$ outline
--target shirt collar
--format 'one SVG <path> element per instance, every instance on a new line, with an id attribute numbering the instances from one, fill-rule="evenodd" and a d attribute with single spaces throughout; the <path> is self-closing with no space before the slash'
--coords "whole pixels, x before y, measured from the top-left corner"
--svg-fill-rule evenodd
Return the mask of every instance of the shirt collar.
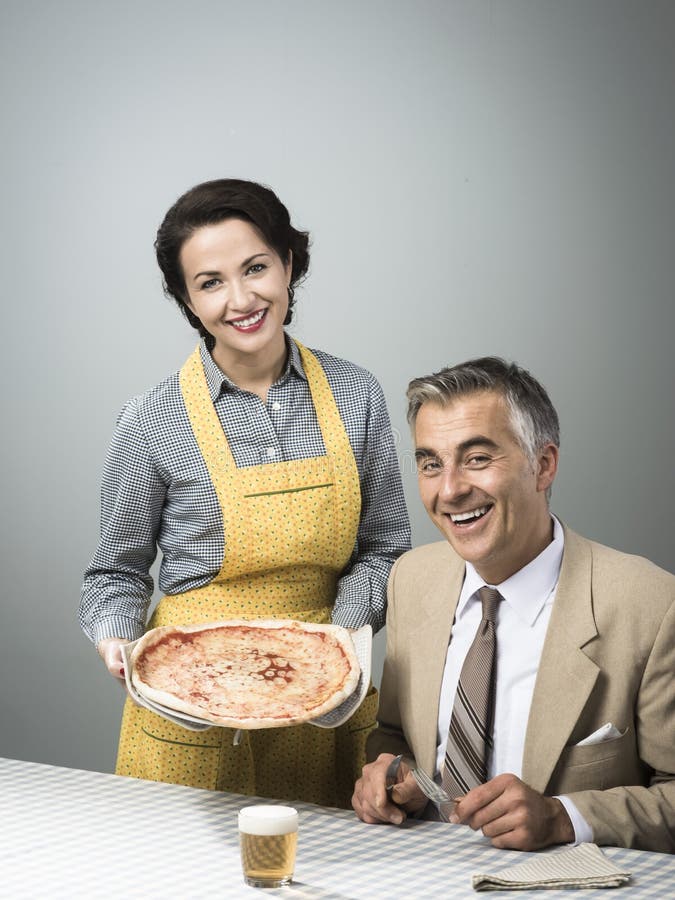
<path id="1" fill-rule="evenodd" d="M 557 586 L 562 560 L 564 545 L 564 533 L 561 525 L 555 516 L 551 516 L 553 523 L 553 539 L 537 557 L 501 584 L 489 586 L 495 587 L 523 621 L 532 627 L 546 602 Z M 485 583 L 471 563 L 467 562 L 465 578 L 457 608 L 456 617 L 460 618 L 465 612 L 470 600 Z"/>
<path id="2" fill-rule="evenodd" d="M 282 378 L 286 376 L 291 367 L 303 380 L 307 381 L 307 377 L 302 362 L 299 349 L 297 343 L 286 334 L 285 337 L 287 345 L 289 349 L 288 360 L 285 372 Z"/>
<path id="3" fill-rule="evenodd" d="M 240 389 L 220 369 L 213 359 L 202 337 L 200 344 L 200 354 L 211 400 L 215 401 L 223 391 L 235 392 Z M 276 384 L 283 383 L 288 377 L 292 369 L 302 379 L 307 380 L 297 344 L 286 333 L 285 337 L 288 353 L 286 365 Z"/>

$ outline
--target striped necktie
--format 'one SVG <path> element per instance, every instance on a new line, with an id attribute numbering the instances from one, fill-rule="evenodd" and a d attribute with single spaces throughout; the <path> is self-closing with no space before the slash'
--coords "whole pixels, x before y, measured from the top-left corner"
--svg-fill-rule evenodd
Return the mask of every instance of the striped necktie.
<path id="1" fill-rule="evenodd" d="M 496 650 L 495 618 L 498 602 L 503 599 L 497 590 L 485 586 L 478 591 L 482 606 L 482 617 L 477 633 L 465 659 L 460 675 L 451 716 L 442 775 L 442 787 L 453 797 L 462 796 L 472 788 L 487 781 L 487 754 L 492 745 L 493 712 L 494 702 L 494 665 Z"/>

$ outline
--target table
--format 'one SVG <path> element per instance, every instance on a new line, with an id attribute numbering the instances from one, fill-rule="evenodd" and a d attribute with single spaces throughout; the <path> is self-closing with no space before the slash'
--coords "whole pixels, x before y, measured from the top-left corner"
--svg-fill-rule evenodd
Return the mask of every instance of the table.
<path id="1" fill-rule="evenodd" d="M 16 899 L 98 898 L 251 898 L 256 895 L 347 900 L 389 898 L 475 898 L 481 896 L 471 889 L 471 874 L 496 871 L 532 855 L 494 849 L 484 837 L 465 827 L 433 822 L 413 822 L 402 827 L 365 825 L 350 812 L 297 803 L 300 825 L 295 883 L 287 889 L 261 891 L 245 886 L 241 877 L 235 812 L 252 799 L 241 796 L 0 758 L 0 805 L 2 820 L 0 897 Z M 675 898 L 675 856 L 616 848 L 602 848 L 606 854 L 633 874 L 632 885 L 611 892 L 611 898 Z M 516 893 L 548 900 L 571 896 L 568 890 L 536 890 Z M 579 898 L 611 900 L 606 890 L 583 890 Z"/>

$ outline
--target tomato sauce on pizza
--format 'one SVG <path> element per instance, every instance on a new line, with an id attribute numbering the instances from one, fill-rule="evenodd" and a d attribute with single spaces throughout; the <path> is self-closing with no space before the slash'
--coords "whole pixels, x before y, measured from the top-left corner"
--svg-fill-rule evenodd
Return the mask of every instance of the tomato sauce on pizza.
<path id="1" fill-rule="evenodd" d="M 245 620 L 186 626 L 164 626 L 148 632 L 135 647 L 132 659 L 132 681 L 142 695 L 169 708 L 225 726 L 240 728 L 263 728 L 297 724 L 319 717 L 340 705 L 355 689 L 359 681 L 360 668 L 349 632 L 337 626 L 298 622 L 293 620 Z"/>

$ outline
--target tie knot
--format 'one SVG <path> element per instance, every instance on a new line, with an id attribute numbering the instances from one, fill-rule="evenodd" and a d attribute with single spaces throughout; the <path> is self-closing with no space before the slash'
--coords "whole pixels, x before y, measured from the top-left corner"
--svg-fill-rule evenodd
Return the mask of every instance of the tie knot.
<path id="1" fill-rule="evenodd" d="M 484 586 L 478 592 L 482 605 L 482 613 L 483 619 L 494 622 L 496 617 L 497 604 L 503 599 L 499 592 L 495 589 Z"/>

